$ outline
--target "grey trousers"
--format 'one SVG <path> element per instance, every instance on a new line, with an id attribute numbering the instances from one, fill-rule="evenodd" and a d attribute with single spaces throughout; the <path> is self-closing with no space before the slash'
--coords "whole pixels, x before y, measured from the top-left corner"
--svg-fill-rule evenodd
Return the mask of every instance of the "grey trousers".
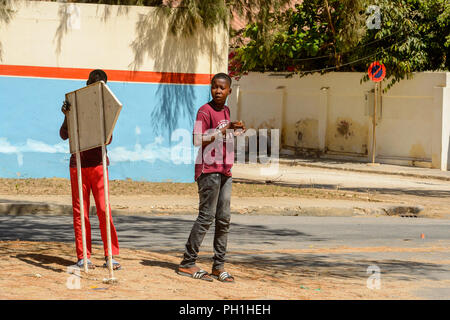
<path id="1" fill-rule="evenodd" d="M 219 173 L 211 173 L 207 174 L 202 174 L 197 180 L 199 196 L 199 214 L 193 226 L 185 247 L 184 258 L 179 267 L 187 268 L 195 266 L 198 255 L 199 249 L 206 234 L 214 220 L 215 222 L 214 244 L 213 269 L 222 269 L 225 262 L 225 258 L 230 221 L 230 203 L 232 182 L 232 178 Z"/>

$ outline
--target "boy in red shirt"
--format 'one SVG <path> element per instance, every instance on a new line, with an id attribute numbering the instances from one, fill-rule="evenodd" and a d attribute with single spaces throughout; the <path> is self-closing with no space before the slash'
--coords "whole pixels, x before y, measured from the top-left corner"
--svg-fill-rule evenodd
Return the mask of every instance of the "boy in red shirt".
<path id="1" fill-rule="evenodd" d="M 101 237 L 104 245 L 105 262 L 108 257 L 105 214 L 104 186 L 102 160 L 102 148 L 98 147 L 80 153 L 82 177 L 86 235 L 86 241 L 88 264 L 88 268 L 96 268 L 90 260 L 92 248 L 91 245 L 91 231 L 89 218 L 90 198 L 91 189 L 95 200 L 101 233 Z M 70 160 L 70 174 L 72 194 L 73 216 L 76 249 L 78 262 L 77 266 L 82 268 L 84 264 L 83 257 L 82 232 L 81 228 L 80 207 L 77 173 L 77 166 L 75 154 L 72 154 Z M 113 257 L 119 254 L 119 247 L 117 233 L 113 224 L 110 207 L 110 224 L 112 251 Z M 107 74 L 102 70 L 94 70 L 90 74 L 86 84 L 89 85 L 99 81 L 107 82 Z M 66 116 L 60 130 L 60 137 L 64 140 L 68 139 L 67 117 Z M 70 109 L 70 104 L 65 100 L 61 109 L 65 116 Z M 121 269 L 121 265 L 114 259 L 112 259 L 113 269 L 117 270 Z M 109 165 L 109 160 L 107 157 L 107 165 Z M 107 267 L 107 262 L 102 267 Z M 111 139 L 108 144 L 111 143 Z"/>
<path id="2" fill-rule="evenodd" d="M 213 281 L 212 277 L 224 282 L 234 282 L 233 276 L 224 270 L 224 266 L 228 234 L 230 222 L 230 205 L 232 178 L 231 169 L 234 161 L 233 130 L 238 129 L 246 130 L 241 122 L 230 122 L 230 110 L 225 104 L 227 98 L 231 91 L 231 78 L 222 72 L 214 76 L 211 82 L 211 93 L 213 100 L 201 107 L 198 111 L 193 134 L 193 141 L 195 146 L 201 146 L 195 166 L 195 179 L 198 185 L 199 195 L 199 215 L 193 226 L 185 247 L 184 257 L 178 268 L 178 274 L 202 280 Z M 195 265 L 200 247 L 206 233 L 215 219 L 214 249 L 213 265 L 211 275 Z"/>

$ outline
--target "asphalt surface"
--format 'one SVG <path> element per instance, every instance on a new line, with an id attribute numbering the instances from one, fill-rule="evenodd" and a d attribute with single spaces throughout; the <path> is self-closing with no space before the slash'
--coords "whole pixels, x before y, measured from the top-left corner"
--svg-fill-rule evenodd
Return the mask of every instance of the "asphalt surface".
<path id="1" fill-rule="evenodd" d="M 450 252 L 450 220 L 415 218 L 383 217 L 341 217 L 265 216 L 233 215 L 228 247 L 228 258 L 230 262 L 268 265 L 279 269 L 294 270 L 297 266 L 330 274 L 337 277 L 367 279 L 367 266 L 374 265 L 380 267 L 382 279 L 389 279 L 411 281 L 427 281 L 428 284 L 415 293 L 419 297 L 427 299 L 450 299 Z M 181 256 L 195 216 L 130 216 L 114 216 L 121 247 L 132 248 L 163 252 L 178 252 Z M 30 215 L 0 215 L 0 240 L 50 241 L 73 242 L 72 218 L 68 216 Z M 329 252 L 313 251 L 313 249 L 325 249 L 342 248 L 343 246 L 353 248 L 374 248 L 387 247 L 401 249 L 392 251 L 384 250 L 356 250 Z M 97 217 L 91 216 L 93 244 L 101 244 Z M 202 251 L 212 254 L 213 226 L 203 242 Z M 432 247 L 440 247 L 441 250 L 426 251 Z M 421 238 L 422 232 L 426 238 Z"/>

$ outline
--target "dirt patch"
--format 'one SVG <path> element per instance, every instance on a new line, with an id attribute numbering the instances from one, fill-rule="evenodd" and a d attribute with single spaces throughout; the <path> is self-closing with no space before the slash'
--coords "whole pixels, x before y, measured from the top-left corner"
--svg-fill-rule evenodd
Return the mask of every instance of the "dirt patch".
<path id="1" fill-rule="evenodd" d="M 249 182 L 251 183 L 240 183 L 240 179 L 234 179 L 232 194 L 233 197 L 291 197 L 314 198 L 337 199 L 347 199 L 350 197 L 354 199 L 367 199 L 366 195 L 359 196 L 358 194 L 349 192 L 344 192 L 337 190 L 322 190 L 313 188 L 300 188 L 276 185 L 269 181 L 265 183 Z M 129 179 L 127 180 L 114 180 L 110 181 L 110 194 L 119 196 L 132 195 L 159 195 L 198 196 L 198 189 L 196 183 L 178 183 L 166 182 L 160 183 L 136 181 Z M 14 179 L 0 178 L 0 195 L 71 195 L 71 191 L 70 180 L 62 178 L 20 179 Z"/>
<path id="2" fill-rule="evenodd" d="M 80 289 L 69 289 L 67 285 L 69 277 L 77 277 L 68 273 L 67 268 L 74 263 L 74 245 L 66 243 L 11 241 L 0 241 L 0 299 L 182 299 L 415 299 L 409 292 L 416 289 L 414 281 L 384 281 L 382 290 L 369 290 L 366 286 L 366 277 L 334 277 L 325 271 L 308 269 L 303 267 L 275 269 L 269 264 L 262 264 L 247 265 L 231 262 L 227 264 L 227 268 L 236 278 L 236 284 L 224 284 L 217 281 L 211 282 L 195 280 L 177 275 L 175 271 L 181 258 L 181 253 L 162 253 L 128 249 L 122 249 L 120 259 L 124 269 L 114 273 L 119 283 L 110 285 L 102 283 L 102 279 L 108 276 L 107 270 L 101 267 L 103 260 L 100 255 L 93 255 L 92 260 L 98 268 L 87 274 L 81 272 Z M 200 254 L 198 265 L 206 270 L 210 269 L 210 254 Z M 94 252 L 101 253 L 103 249 L 94 245 Z"/>
<path id="3" fill-rule="evenodd" d="M 366 148 L 368 141 L 368 127 L 366 123 L 359 123 L 350 118 L 345 118 L 337 117 L 334 121 L 330 120 L 327 125 L 326 138 L 326 146 L 328 150 L 338 152 L 358 154 L 366 154 L 367 150 Z"/>
<path id="4" fill-rule="evenodd" d="M 436 218 L 450 218 L 450 203 L 444 192 L 442 197 L 422 195 L 419 189 L 418 195 L 404 194 L 400 192 L 391 194 L 368 190 L 359 192 L 343 190 L 338 186 L 334 189 L 323 189 L 311 182 L 310 186 L 298 186 L 294 183 L 290 184 L 276 181 L 278 179 L 262 181 L 240 178 L 235 178 L 233 182 L 232 199 L 232 205 L 237 213 L 251 213 L 254 208 L 261 210 L 258 206 L 265 205 L 270 202 L 268 209 L 284 208 L 288 199 L 297 200 L 300 204 L 302 199 L 323 200 L 343 200 L 355 202 L 360 201 L 383 204 L 393 203 L 406 206 L 421 206 L 425 209 L 419 213 L 421 217 Z M 149 208 L 144 209 L 137 205 L 130 207 L 130 197 L 138 197 L 132 200 L 134 204 L 147 201 L 145 197 L 155 197 L 154 201 L 155 213 L 168 209 L 180 213 L 185 213 L 187 205 L 190 208 L 198 204 L 198 191 L 196 183 L 178 183 L 166 182 L 160 183 L 136 181 L 129 180 L 110 180 L 110 194 L 114 200 L 112 204 L 113 210 L 127 210 L 131 212 L 138 212 L 142 211 L 149 212 Z M 70 181 L 64 178 L 20 179 L 14 179 L 0 178 L 0 197 L 5 195 L 4 200 L 25 201 L 42 201 L 50 203 L 71 205 L 71 192 Z M 172 196 L 176 196 L 177 202 L 169 205 L 159 205 L 162 197 L 169 197 L 173 203 Z M 236 206 L 241 198 L 244 205 Z"/>
<path id="5" fill-rule="evenodd" d="M 296 122 L 295 126 L 295 130 L 294 132 L 296 136 L 295 145 L 296 147 L 305 148 L 319 148 L 318 124 L 318 120 L 314 119 L 303 119 Z"/>

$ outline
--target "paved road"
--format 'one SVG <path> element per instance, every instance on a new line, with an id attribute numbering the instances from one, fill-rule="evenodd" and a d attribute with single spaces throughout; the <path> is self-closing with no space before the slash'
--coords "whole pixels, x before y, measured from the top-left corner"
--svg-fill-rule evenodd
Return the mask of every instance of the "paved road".
<path id="1" fill-rule="evenodd" d="M 273 268 L 295 270 L 296 266 L 329 273 L 337 277 L 354 277 L 367 278 L 367 267 L 374 264 L 380 267 L 383 278 L 412 281 L 431 281 L 429 285 L 416 292 L 419 297 L 450 300 L 450 220 L 442 220 L 415 218 L 379 217 L 375 218 L 361 217 L 246 216 L 234 215 L 229 238 L 229 261 L 252 264 L 270 264 Z M 195 216 L 174 216 L 115 216 L 115 220 L 121 246 L 156 251 L 176 251 L 181 253 Z M 32 215 L 0 215 L 0 240 L 56 241 L 73 242 L 72 218 L 68 216 Z M 202 248 L 209 253 L 212 249 L 212 229 L 206 237 Z M 98 221 L 92 218 L 94 243 L 100 244 L 99 240 Z M 400 248 L 393 251 L 380 250 L 381 247 Z M 355 248 L 355 251 L 338 249 L 343 246 Z M 427 250 L 437 246 L 440 250 Z M 425 239 L 420 238 L 421 233 L 425 233 Z"/>

